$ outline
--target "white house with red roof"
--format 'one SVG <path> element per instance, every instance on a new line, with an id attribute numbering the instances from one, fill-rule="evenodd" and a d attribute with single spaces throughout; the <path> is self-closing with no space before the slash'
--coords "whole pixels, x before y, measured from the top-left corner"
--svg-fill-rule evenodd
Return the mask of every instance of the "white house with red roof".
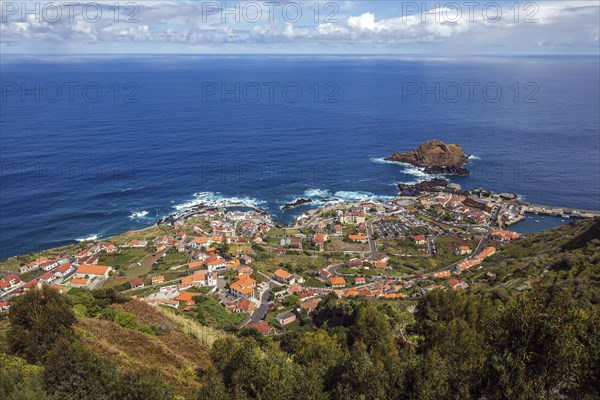
<path id="1" fill-rule="evenodd" d="M 226 260 L 218 255 L 213 253 L 205 260 L 205 264 L 207 268 L 210 272 L 226 269 Z"/>
<path id="2" fill-rule="evenodd" d="M 54 273 L 52 272 L 45 272 L 40 278 L 40 282 L 47 284 L 51 284 L 60 278 Z"/>
<path id="3" fill-rule="evenodd" d="M 58 276 L 59 278 L 63 278 L 68 275 L 75 270 L 75 268 L 71 263 L 67 263 L 58 267 L 54 270 L 54 274 Z"/>
<path id="4" fill-rule="evenodd" d="M 356 224 L 365 223 L 366 219 L 366 215 L 365 212 L 361 211 L 346 211 L 340 218 L 340 222 L 343 224 Z"/>
<path id="5" fill-rule="evenodd" d="M 113 253 L 117 251 L 118 250 L 118 246 L 112 243 L 106 243 L 104 244 L 103 245 L 103 249 L 108 253 Z"/>
<path id="6" fill-rule="evenodd" d="M 47 272 L 59 266 L 59 264 L 57 260 L 52 260 L 50 261 L 46 261 L 40 264 L 39 268 L 42 270 Z"/>
<path id="7" fill-rule="evenodd" d="M 22 274 L 30 271 L 39 269 L 39 265 L 40 263 L 34 261 L 24 266 L 21 266 L 19 269 L 19 273 L 21 273 Z"/>
<path id="8" fill-rule="evenodd" d="M 18 275 L 14 274 L 10 274 L 0 279 L 0 290 L 4 291 L 8 291 L 13 289 L 16 288 L 21 285 L 22 282 L 18 276 Z"/>
<path id="9" fill-rule="evenodd" d="M 143 288 L 145 284 L 143 278 L 136 278 L 130 281 L 131 287 L 132 289 L 139 288 Z"/>
<path id="10" fill-rule="evenodd" d="M 323 268 L 318 271 L 321 278 L 327 279 L 331 277 L 332 275 L 332 273 L 328 270 L 324 268 Z"/>
<path id="11" fill-rule="evenodd" d="M 422 245 L 426 244 L 426 237 L 423 235 L 417 235 L 412 237 L 413 240 L 416 245 Z"/>

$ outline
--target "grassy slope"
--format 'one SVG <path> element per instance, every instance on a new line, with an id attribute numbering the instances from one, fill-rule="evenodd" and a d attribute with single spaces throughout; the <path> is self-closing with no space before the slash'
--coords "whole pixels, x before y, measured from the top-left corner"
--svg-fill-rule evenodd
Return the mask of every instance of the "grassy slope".
<path id="1" fill-rule="evenodd" d="M 537 284 L 560 287 L 571 286 L 578 297 L 585 296 L 588 301 L 598 304 L 600 291 L 600 218 L 567 224 L 551 231 L 546 231 L 524 237 L 523 239 L 505 246 L 493 256 L 484 261 L 481 270 L 470 271 L 462 275 L 461 279 L 467 279 L 481 282 L 472 289 L 478 291 L 492 290 L 503 291 L 521 290 L 530 285 Z M 487 272 L 496 273 L 496 278 L 485 277 Z"/>
<path id="2" fill-rule="evenodd" d="M 134 370 L 142 368 L 156 368 L 163 372 L 165 378 L 179 394 L 191 393 L 200 387 L 194 377 L 197 370 L 205 370 L 210 364 L 208 353 L 210 349 L 198 340 L 184 332 L 181 326 L 151 306 L 136 300 L 133 300 L 123 305 L 123 310 L 135 313 L 140 325 L 162 325 L 170 327 L 168 334 L 157 336 L 152 336 L 135 330 L 123 328 L 109 321 L 90 318 L 80 318 L 77 323 L 77 331 L 82 340 L 89 348 L 100 356 L 117 363 L 126 370 Z"/>

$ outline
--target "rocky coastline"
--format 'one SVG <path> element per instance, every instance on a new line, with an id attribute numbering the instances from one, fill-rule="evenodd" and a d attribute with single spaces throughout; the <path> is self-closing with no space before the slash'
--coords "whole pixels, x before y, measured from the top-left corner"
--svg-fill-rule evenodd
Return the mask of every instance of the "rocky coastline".
<path id="1" fill-rule="evenodd" d="M 311 203 L 313 201 L 310 199 L 304 198 L 300 198 L 290 203 L 288 203 L 282 206 L 281 209 L 285 211 L 305 204 Z"/>
<path id="2" fill-rule="evenodd" d="M 452 184 L 448 181 L 444 179 L 437 178 L 426 181 L 421 182 L 414 184 L 407 184 L 399 183 L 397 186 L 400 192 L 400 196 L 414 196 L 424 192 L 452 192 L 457 193 L 461 191 L 460 185 Z"/>

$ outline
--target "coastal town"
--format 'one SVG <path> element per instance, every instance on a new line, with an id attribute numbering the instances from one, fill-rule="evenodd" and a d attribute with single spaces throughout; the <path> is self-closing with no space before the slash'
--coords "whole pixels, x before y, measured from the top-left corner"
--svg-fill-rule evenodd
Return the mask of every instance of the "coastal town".
<path id="1" fill-rule="evenodd" d="M 511 241 L 519 240 L 520 235 L 510 230 L 511 225 L 534 213 L 576 218 L 594 217 L 598 213 L 529 205 L 510 194 L 495 194 L 481 189 L 465 191 L 455 185 L 417 185 L 410 187 L 400 187 L 402 195 L 385 201 L 337 202 L 306 211 L 288 226 L 277 224 L 265 210 L 199 204 L 186 212 L 174 215 L 147 229 L 125 233 L 109 240 L 85 242 L 80 244 L 12 258 L 0 263 L 0 309 L 3 313 L 9 309 L 8 299 L 47 284 L 62 293 L 76 289 L 110 288 L 153 305 L 176 309 L 184 314 L 209 301 L 216 318 L 226 318 L 230 326 L 254 328 L 265 334 L 281 332 L 303 316 L 310 314 L 324 297 L 332 293 L 338 297 L 362 297 L 392 301 L 417 298 L 436 288 L 462 290 L 478 283 L 461 277 L 466 270 L 482 268 L 481 263 Z"/>
<path id="2" fill-rule="evenodd" d="M 0 1 L 0 400 L 600 400 L 600 0 L 508 1 L 185 1 Z"/>

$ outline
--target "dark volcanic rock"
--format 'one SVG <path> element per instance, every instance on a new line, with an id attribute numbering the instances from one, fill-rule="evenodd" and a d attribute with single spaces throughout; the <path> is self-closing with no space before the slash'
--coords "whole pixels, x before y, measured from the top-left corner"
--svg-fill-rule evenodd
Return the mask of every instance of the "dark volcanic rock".
<path id="1" fill-rule="evenodd" d="M 442 179 L 433 179 L 431 180 L 422 182 L 415 184 L 399 184 L 397 185 L 399 189 L 402 196 L 413 196 L 418 194 L 422 192 L 437 192 L 446 191 L 449 184 L 448 180 Z"/>
<path id="2" fill-rule="evenodd" d="M 283 210 L 288 210 L 299 206 L 305 204 L 310 203 L 313 201 L 311 199 L 301 198 L 298 199 L 291 203 L 286 204 L 280 208 Z"/>
<path id="3" fill-rule="evenodd" d="M 385 160 L 406 163 L 419 167 L 423 167 L 425 173 L 434 174 L 451 174 L 456 175 L 467 176 L 471 173 L 463 166 L 468 160 L 461 146 L 457 144 L 447 144 L 439 140 L 431 140 L 420 145 L 415 149 L 405 153 L 396 152 Z"/>
<path id="4" fill-rule="evenodd" d="M 430 174 L 452 175 L 465 176 L 469 176 L 471 171 L 461 166 L 431 166 L 424 168 L 424 172 Z"/>

